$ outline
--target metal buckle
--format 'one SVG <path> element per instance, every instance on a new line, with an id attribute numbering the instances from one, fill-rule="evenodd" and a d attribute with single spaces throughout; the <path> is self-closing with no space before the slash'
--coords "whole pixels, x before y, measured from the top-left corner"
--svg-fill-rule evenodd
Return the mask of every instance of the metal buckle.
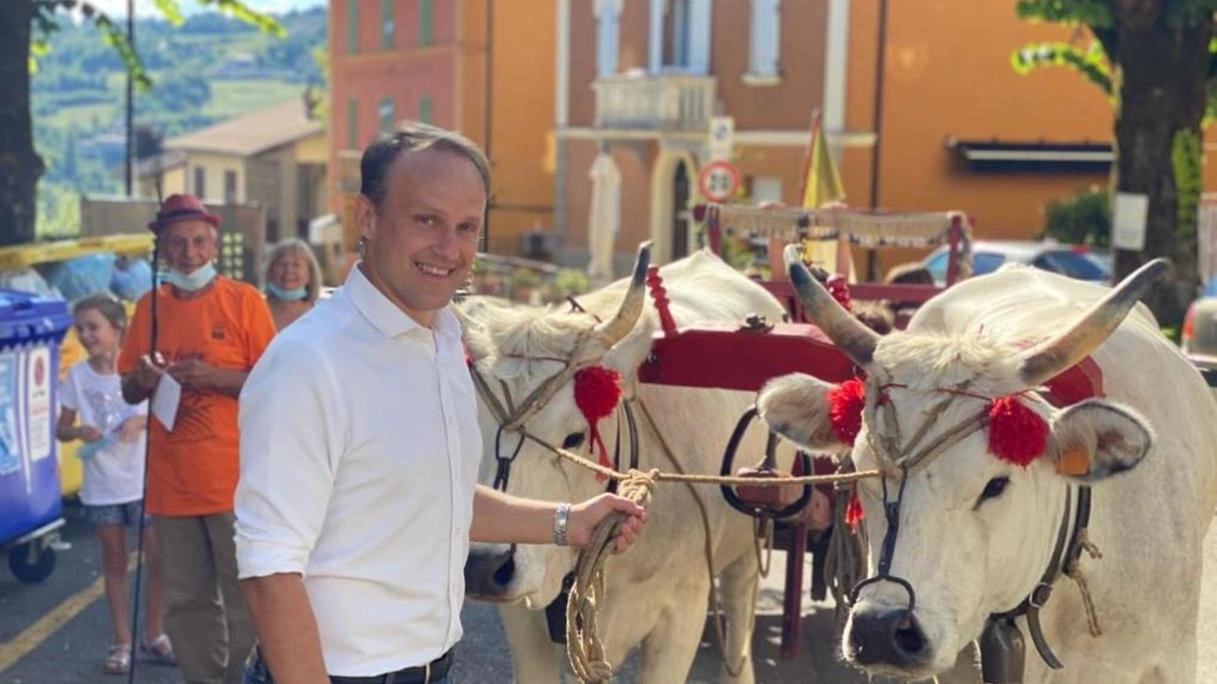
<path id="1" fill-rule="evenodd" d="M 1028 605 L 1037 609 L 1042 609 L 1051 596 L 1053 586 L 1049 583 L 1039 582 L 1028 597 Z"/>

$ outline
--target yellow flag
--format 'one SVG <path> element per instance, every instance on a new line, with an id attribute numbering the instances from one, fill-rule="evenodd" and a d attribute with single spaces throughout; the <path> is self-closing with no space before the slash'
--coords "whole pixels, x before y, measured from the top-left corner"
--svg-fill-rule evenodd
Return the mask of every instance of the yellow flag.
<path id="1" fill-rule="evenodd" d="M 826 142 L 820 122 L 818 112 L 813 121 L 813 127 L 802 197 L 802 207 L 814 209 L 831 202 L 843 202 L 845 198 L 845 189 L 834 160 Z"/>
<path id="2" fill-rule="evenodd" d="M 831 203 L 843 203 L 845 199 L 845 188 L 821 127 L 820 116 L 818 112 L 813 116 L 810 146 L 807 158 L 802 193 L 802 208 L 815 209 Z M 841 244 L 840 240 L 821 240 L 809 239 L 804 242 L 804 259 L 831 272 L 837 271 L 839 254 L 847 259 L 845 272 L 850 282 L 854 282 L 856 275 L 847 244 Z"/>

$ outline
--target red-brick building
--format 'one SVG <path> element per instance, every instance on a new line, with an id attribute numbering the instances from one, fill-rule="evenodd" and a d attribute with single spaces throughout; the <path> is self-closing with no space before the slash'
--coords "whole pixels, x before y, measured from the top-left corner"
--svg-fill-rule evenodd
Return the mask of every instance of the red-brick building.
<path id="1" fill-rule="evenodd" d="M 359 155 L 374 136 L 406 119 L 416 119 L 461 132 L 483 147 L 490 159 L 493 173 L 487 232 L 490 252 L 519 253 L 522 235 L 532 229 L 547 229 L 553 220 L 552 124 L 554 103 L 555 5 L 553 0 L 512 0 L 511 4 L 489 0 L 329 0 L 331 193 L 331 208 L 343 218 L 349 246 L 356 241 L 350 214 L 351 201 L 359 189 Z"/>

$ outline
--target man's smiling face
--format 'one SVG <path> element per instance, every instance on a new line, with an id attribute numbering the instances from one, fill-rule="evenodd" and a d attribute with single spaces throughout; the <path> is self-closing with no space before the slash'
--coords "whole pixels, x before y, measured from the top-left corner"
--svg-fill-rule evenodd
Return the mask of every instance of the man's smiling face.
<path id="1" fill-rule="evenodd" d="M 372 283 L 419 324 L 429 326 L 434 312 L 446 306 L 456 289 L 465 282 L 475 257 L 486 203 L 486 189 L 476 166 L 457 152 L 432 147 L 403 153 L 391 163 L 385 178 L 385 195 L 377 207 L 365 196 L 359 196 L 356 217 L 365 245 L 362 269 Z"/>

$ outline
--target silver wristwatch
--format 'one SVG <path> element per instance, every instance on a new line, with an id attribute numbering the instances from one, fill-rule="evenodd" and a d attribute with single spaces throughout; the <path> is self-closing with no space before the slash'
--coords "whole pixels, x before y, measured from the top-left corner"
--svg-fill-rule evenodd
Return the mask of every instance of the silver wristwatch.
<path id="1" fill-rule="evenodd" d="M 553 524 L 553 533 L 554 543 L 559 546 L 563 546 L 567 545 L 567 527 L 571 505 L 570 503 L 560 503 L 555 512 Z"/>

